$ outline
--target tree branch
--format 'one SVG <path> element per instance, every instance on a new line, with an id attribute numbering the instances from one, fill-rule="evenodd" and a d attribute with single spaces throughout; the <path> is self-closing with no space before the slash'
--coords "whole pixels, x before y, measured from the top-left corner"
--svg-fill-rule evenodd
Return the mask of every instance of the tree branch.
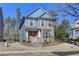
<path id="1" fill-rule="evenodd" d="M 73 10 L 75 14 L 73 14 L 79 18 L 79 15 L 75 8 L 69 4 L 67 4 L 68 6 L 69 7 Z"/>

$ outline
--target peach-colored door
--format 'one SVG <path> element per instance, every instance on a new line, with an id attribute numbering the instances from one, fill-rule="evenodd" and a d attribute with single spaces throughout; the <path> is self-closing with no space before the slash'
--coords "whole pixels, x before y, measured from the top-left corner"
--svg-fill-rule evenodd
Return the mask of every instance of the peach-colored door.
<path id="1" fill-rule="evenodd" d="M 37 42 L 37 37 L 32 37 L 32 42 Z"/>
<path id="2" fill-rule="evenodd" d="M 32 42 L 37 42 L 37 32 L 32 32 Z"/>

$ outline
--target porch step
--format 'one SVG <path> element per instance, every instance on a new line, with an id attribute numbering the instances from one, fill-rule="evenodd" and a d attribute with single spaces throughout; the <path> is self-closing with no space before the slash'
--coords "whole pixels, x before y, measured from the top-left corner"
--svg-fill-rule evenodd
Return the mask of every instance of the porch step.
<path id="1" fill-rule="evenodd" d="M 32 46 L 38 48 L 42 48 L 44 46 L 40 43 L 33 43 Z"/>

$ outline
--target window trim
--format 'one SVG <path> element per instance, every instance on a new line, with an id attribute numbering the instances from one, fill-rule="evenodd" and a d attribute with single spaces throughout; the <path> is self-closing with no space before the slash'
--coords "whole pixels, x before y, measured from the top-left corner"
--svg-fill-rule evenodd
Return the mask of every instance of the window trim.
<path id="1" fill-rule="evenodd" d="M 30 20 L 30 26 L 33 26 L 34 25 L 34 21 L 32 20 Z"/>
<path id="2" fill-rule="evenodd" d="M 52 25 L 52 21 L 49 21 L 49 27 L 53 26 Z"/>
<path id="3" fill-rule="evenodd" d="M 44 26 L 44 20 L 41 20 L 41 26 Z"/>

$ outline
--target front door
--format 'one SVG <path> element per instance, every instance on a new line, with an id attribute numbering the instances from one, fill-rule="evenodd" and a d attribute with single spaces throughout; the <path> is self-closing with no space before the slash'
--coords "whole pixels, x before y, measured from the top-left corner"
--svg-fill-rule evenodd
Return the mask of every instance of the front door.
<path id="1" fill-rule="evenodd" d="M 29 31 L 29 36 L 32 43 L 35 42 L 37 42 L 37 31 Z"/>

